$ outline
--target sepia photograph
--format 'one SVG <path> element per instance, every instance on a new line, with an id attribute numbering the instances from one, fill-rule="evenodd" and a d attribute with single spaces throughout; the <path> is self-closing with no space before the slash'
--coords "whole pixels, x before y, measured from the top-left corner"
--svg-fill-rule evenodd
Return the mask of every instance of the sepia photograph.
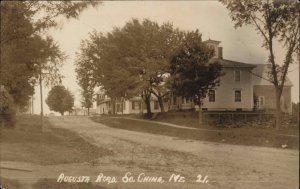
<path id="1" fill-rule="evenodd" d="M 137 0 L 131 1 L 85 0 L 79 1 L 65 0 L 55 1 L 49 0 L 15 1 L 3 0 L 1 4 L 0 119 L 0 189 L 292 189 L 299 188 L 299 70 L 300 52 L 300 2 L 296 0 L 157 0 L 149 1 Z"/>

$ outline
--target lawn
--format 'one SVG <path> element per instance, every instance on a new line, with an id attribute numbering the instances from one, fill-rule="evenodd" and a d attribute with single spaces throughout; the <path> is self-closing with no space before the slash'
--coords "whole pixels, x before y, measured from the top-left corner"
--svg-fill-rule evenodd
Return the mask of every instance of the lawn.
<path id="1" fill-rule="evenodd" d="M 183 111 L 181 112 L 171 112 L 160 114 L 156 117 L 155 121 L 159 121 L 164 122 L 176 124 L 188 127 L 208 129 L 219 130 L 228 130 L 228 127 L 238 127 L 244 129 L 249 129 L 255 132 L 264 132 L 276 134 L 297 135 L 299 134 L 299 126 L 296 119 L 292 116 L 284 116 L 282 120 L 282 126 L 280 130 L 276 130 L 275 125 L 275 118 L 270 115 L 263 115 L 260 119 L 260 116 L 256 115 L 247 115 L 247 120 L 245 121 L 244 115 L 234 115 L 233 119 L 230 114 L 225 115 L 221 115 L 221 119 L 220 121 L 218 115 L 208 116 L 210 115 L 205 115 L 203 119 L 204 119 L 204 123 L 200 128 L 198 122 L 198 113 L 193 111 Z M 142 117 L 139 115 L 134 115 L 138 118 Z M 238 130 L 237 128 L 234 130 Z"/>
<path id="2" fill-rule="evenodd" d="M 49 131 L 45 132 L 41 132 L 40 121 L 40 116 L 35 116 L 21 115 L 17 117 L 16 129 L 9 129 L 1 128 L 0 149 L 0 153 L 1 161 L 8 161 L 23 162 L 41 165 L 49 165 L 66 164 L 88 162 L 104 156 L 111 155 L 110 151 L 100 147 L 95 146 L 87 142 L 76 134 L 68 130 L 55 128 L 52 128 L 46 117 L 44 121 L 45 127 L 50 127 Z M 61 186 L 52 180 L 39 180 L 34 186 L 34 188 L 41 188 L 41 184 L 45 184 L 47 189 L 72 188 L 78 188 L 78 185 L 66 184 Z M 0 184 L 6 188 L 22 188 L 20 183 L 16 180 L 0 178 Z M 92 189 L 97 187 L 92 186 L 89 184 L 83 185 L 79 188 L 88 188 Z"/>
<path id="3" fill-rule="evenodd" d="M 42 165 L 46 165 L 72 163 L 87 162 L 105 155 L 109 155 L 110 151 L 90 144 L 71 131 L 59 128 L 50 128 L 50 131 L 46 132 L 41 132 L 41 129 L 39 120 L 39 116 L 27 116 L 25 115 L 17 117 L 16 129 L 1 129 L 1 161 L 19 161 L 33 163 Z M 49 123 L 46 117 L 44 125 L 49 128 Z"/>
<path id="4" fill-rule="evenodd" d="M 156 120 L 151 123 L 148 123 L 134 120 L 122 119 L 126 116 L 119 116 L 119 118 L 111 118 L 106 116 L 102 117 L 91 117 L 93 121 L 101 123 L 114 128 L 129 130 L 148 133 L 170 136 L 183 139 L 190 139 L 204 141 L 233 144 L 257 146 L 273 147 L 280 148 L 284 145 L 291 149 L 299 149 L 299 138 L 297 137 L 286 136 L 281 134 L 291 134 L 298 135 L 298 128 L 291 129 L 287 131 L 286 130 L 277 130 L 273 128 L 259 127 L 247 126 L 234 128 L 230 128 L 210 125 L 206 125 L 200 128 L 201 130 L 195 130 L 172 127 L 155 123 L 157 121 L 165 122 L 192 127 L 198 127 L 197 118 L 193 113 L 180 112 L 178 113 L 164 114 L 163 116 L 159 116 Z M 129 117 L 142 118 L 138 115 L 130 115 Z"/>
<path id="5" fill-rule="evenodd" d="M 102 186 L 98 186 L 94 185 L 91 183 L 59 183 L 54 179 L 40 179 L 31 187 L 34 189 L 109 189 L 107 188 Z M 0 178 L 0 187 L 0 189 L 2 185 L 1 184 L 3 184 L 4 189 L 23 189 L 22 185 L 18 180 L 12 179 Z"/>

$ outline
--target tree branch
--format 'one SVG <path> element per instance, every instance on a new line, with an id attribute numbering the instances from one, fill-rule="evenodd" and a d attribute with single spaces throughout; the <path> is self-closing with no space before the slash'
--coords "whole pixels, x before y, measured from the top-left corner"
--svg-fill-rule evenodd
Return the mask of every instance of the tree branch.
<path id="1" fill-rule="evenodd" d="M 266 78 L 251 71 L 247 71 L 252 74 L 253 74 L 253 75 L 265 80 L 269 82 L 274 84 L 272 80 Z"/>

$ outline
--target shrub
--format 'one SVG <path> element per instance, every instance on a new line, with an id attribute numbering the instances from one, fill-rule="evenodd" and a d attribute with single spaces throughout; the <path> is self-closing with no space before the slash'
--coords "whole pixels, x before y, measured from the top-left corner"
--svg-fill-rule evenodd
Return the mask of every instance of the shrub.
<path id="1" fill-rule="evenodd" d="M 1 126 L 4 126 L 8 128 L 14 128 L 15 126 L 16 118 L 16 110 L 14 101 L 12 97 L 8 92 L 2 85 L 0 88 L 0 120 Z"/>

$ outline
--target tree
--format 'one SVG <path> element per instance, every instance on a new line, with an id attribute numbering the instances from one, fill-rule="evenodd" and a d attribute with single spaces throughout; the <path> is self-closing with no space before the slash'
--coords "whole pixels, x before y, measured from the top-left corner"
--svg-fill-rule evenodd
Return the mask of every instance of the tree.
<path id="1" fill-rule="evenodd" d="M 4 126 L 8 128 L 14 128 L 15 126 L 15 107 L 13 99 L 6 89 L 5 90 L 4 86 L 0 85 L 0 116 L 0 121 L 1 125 L 0 126 Z"/>
<path id="2" fill-rule="evenodd" d="M 208 47 L 201 42 L 201 34 L 197 31 L 193 32 L 186 33 L 185 41 L 171 59 L 171 63 L 170 67 L 172 80 L 171 79 L 173 91 L 175 95 L 185 97 L 193 100 L 199 107 L 199 123 L 201 126 L 202 120 L 202 101 L 205 97 L 209 90 L 214 88 L 220 83 L 218 78 L 222 75 L 221 70 L 221 65 L 217 62 L 211 62 L 210 60 L 214 54 L 214 50 Z"/>
<path id="3" fill-rule="evenodd" d="M 162 111 L 164 111 L 162 100 L 169 92 L 164 85 L 164 74 L 169 72 L 169 58 L 178 43 L 181 42 L 180 38 L 183 34 L 178 30 L 174 30 L 172 25 L 168 23 L 161 25 L 146 19 L 141 22 L 136 19 L 127 22 L 123 28 L 114 28 L 114 30 L 106 35 L 100 33 L 94 32 L 90 35 L 86 51 L 90 51 L 88 61 L 95 65 L 94 71 L 94 77 L 97 83 L 103 87 L 108 95 L 112 97 L 112 101 L 122 98 L 128 99 L 134 96 L 141 96 L 145 102 L 148 116 L 151 116 L 150 99 L 152 93 L 157 97 Z"/>
<path id="4" fill-rule="evenodd" d="M 84 2 L 62 1 L 61 2 L 49 1 L 45 2 L 41 1 L 5 1 L 1 3 L 1 50 L 0 75 L 0 85 L 3 85 L 13 99 L 13 106 L 20 107 L 24 107 L 27 103 L 30 95 L 34 94 L 34 86 L 39 77 L 42 77 L 46 84 L 51 85 L 59 83 L 60 78 L 59 69 L 65 57 L 54 40 L 46 36 L 46 33 L 49 28 L 58 26 L 58 17 L 64 17 L 68 19 L 73 18 L 77 18 L 82 11 L 90 5 L 95 6 L 101 2 Z"/>
<path id="5" fill-rule="evenodd" d="M 50 91 L 46 100 L 46 102 L 50 109 L 51 110 L 58 112 L 62 115 L 64 115 L 64 112 L 68 111 L 72 111 L 72 109 L 74 105 L 74 98 L 70 91 L 65 88 L 65 87 L 61 85 L 56 85 L 58 86 L 54 86 Z"/>
<path id="6" fill-rule="evenodd" d="M 46 83 L 54 82 L 59 75 L 58 70 L 62 63 L 64 55 L 61 52 L 57 44 L 49 37 L 42 37 L 36 34 L 25 38 L 21 38 L 13 40 L 8 43 L 1 43 L 1 64 L 0 68 L 1 76 L 0 81 L 12 96 L 17 107 L 24 107 L 27 103 L 30 95 L 32 95 L 34 91 L 34 85 L 40 74 L 41 69 L 45 70 L 49 73 L 46 78 Z M 2 33 L 1 38 L 3 40 L 15 30 L 18 30 L 18 34 L 31 32 L 33 28 L 30 19 L 23 13 L 26 7 L 21 3 L 4 3 L 1 8 L 1 32 L 4 30 L 8 33 Z M 4 26 L 2 22 L 14 22 L 16 27 L 8 28 Z"/>
<path id="7" fill-rule="evenodd" d="M 94 90 L 96 86 L 96 81 L 94 78 L 95 65 L 93 63 L 93 54 L 92 49 L 93 51 L 93 45 L 88 42 L 90 41 L 84 40 L 83 40 L 80 45 L 80 51 L 77 55 L 76 64 L 76 68 L 75 70 L 77 74 L 77 79 L 78 83 L 81 88 L 82 89 L 81 94 L 83 98 L 82 102 L 81 102 L 83 106 L 84 107 L 88 109 L 88 116 L 89 114 L 89 110 L 92 106 L 93 104 L 93 100 Z"/>
<path id="8" fill-rule="evenodd" d="M 275 90 L 276 118 L 276 128 L 279 130 L 281 118 L 281 112 L 280 101 L 286 78 L 290 64 L 294 63 L 299 55 L 299 27 L 298 23 L 299 15 L 299 2 L 292 0 L 280 1 L 282 0 L 242 0 L 238 1 L 234 0 L 220 0 L 227 8 L 230 12 L 230 16 L 235 23 L 235 28 L 241 27 L 245 25 L 250 25 L 254 26 L 256 31 L 262 38 L 262 46 L 267 49 L 269 56 L 268 61 L 271 65 L 271 69 L 268 80 L 274 85 Z M 276 58 L 274 46 L 276 42 L 282 45 L 282 50 L 286 50 L 283 62 L 279 62 Z"/>
<path id="9" fill-rule="evenodd" d="M 52 27 L 59 26 L 57 18 L 60 17 L 64 17 L 68 19 L 77 18 L 83 10 L 90 6 L 97 6 L 102 3 L 99 1 L 82 1 L 80 2 L 67 0 L 65 1 L 13 1 L 5 1 L 1 2 L 1 45 L 9 43 L 19 39 L 23 39 L 33 35 L 38 34 Z M 24 25 L 18 21 L 20 17 L 26 17 L 30 23 Z M 8 15 L 15 15 L 9 19 L 6 16 Z"/>

